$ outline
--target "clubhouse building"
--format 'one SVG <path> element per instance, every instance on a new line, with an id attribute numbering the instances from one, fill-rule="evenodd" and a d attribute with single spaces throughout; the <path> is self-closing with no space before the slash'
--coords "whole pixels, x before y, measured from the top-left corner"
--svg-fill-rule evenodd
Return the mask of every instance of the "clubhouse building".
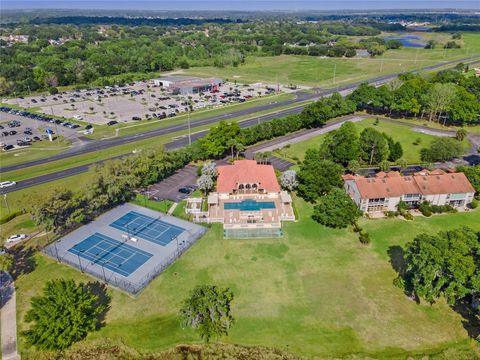
<path id="1" fill-rule="evenodd" d="M 201 222 L 219 222 L 224 224 L 224 237 L 229 238 L 248 238 L 277 237 L 282 236 L 282 221 L 295 221 L 292 203 L 292 199 L 288 192 L 281 190 L 274 169 L 271 165 L 259 164 L 254 160 L 237 160 L 231 165 L 219 166 L 216 191 L 209 194 L 207 201 L 208 208 L 206 212 L 193 213 L 195 220 Z"/>
<path id="2" fill-rule="evenodd" d="M 409 176 L 402 176 L 398 171 L 380 172 L 373 177 L 346 175 L 343 178 L 345 182 L 344 187 L 347 192 L 362 211 L 370 214 L 388 211 L 396 211 L 400 201 L 406 202 L 412 209 L 425 201 L 435 205 L 449 205 L 459 210 L 465 210 L 468 204 L 472 202 L 475 191 L 472 185 L 463 173 L 452 173 L 437 169 L 432 171 L 424 170 Z"/>

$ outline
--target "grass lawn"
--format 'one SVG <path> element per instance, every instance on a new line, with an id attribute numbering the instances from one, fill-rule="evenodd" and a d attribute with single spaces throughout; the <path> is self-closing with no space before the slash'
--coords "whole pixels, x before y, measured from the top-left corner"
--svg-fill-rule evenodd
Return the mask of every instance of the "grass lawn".
<path id="1" fill-rule="evenodd" d="M 416 219 L 410 222 L 395 219 L 373 220 L 362 219 L 362 225 L 371 233 L 372 245 L 362 246 L 352 231 L 328 229 L 310 220 L 312 206 L 296 198 L 296 206 L 301 219 L 295 223 L 286 223 L 284 227 L 285 236 L 280 239 L 242 240 L 223 240 L 221 226 L 216 225 L 183 256 L 155 280 L 135 299 L 115 290 L 111 290 L 112 300 L 106 327 L 91 335 L 86 341 L 103 337 L 115 339 L 142 352 L 152 352 L 171 347 L 179 343 L 201 341 L 191 330 L 181 328 L 177 318 L 179 308 L 191 289 L 198 284 L 213 284 L 230 287 L 235 295 L 233 312 L 236 320 L 229 337 L 220 340 L 231 343 L 274 347 L 301 355 L 325 357 L 342 357 L 352 354 L 382 358 L 405 358 L 407 352 L 417 354 L 436 352 L 445 347 L 468 347 L 469 343 L 459 315 L 453 311 L 442 301 L 432 306 L 411 301 L 392 282 L 396 275 L 389 262 L 387 251 L 389 246 L 405 244 L 422 231 L 437 231 L 467 224 L 480 231 L 480 210 Z M 36 271 L 22 276 L 16 282 L 19 332 L 26 328 L 23 318 L 29 306 L 30 298 L 39 292 L 47 280 L 62 277 L 85 281 L 90 279 L 75 270 L 38 255 Z M 20 337 L 20 347 L 23 358 L 37 358 L 34 350 L 28 348 Z"/>
<path id="2" fill-rule="evenodd" d="M 214 76 L 242 82 L 254 82 L 261 81 L 269 83 L 298 84 L 323 87 L 363 80 L 372 77 L 400 71 L 407 71 L 442 62 L 476 55 L 480 55 L 480 33 L 465 33 L 463 40 L 463 47 L 459 49 L 450 49 L 444 50 L 441 46 L 432 50 L 427 49 L 405 48 L 387 51 L 383 57 L 373 58 L 324 58 L 304 56 L 285 55 L 272 57 L 248 57 L 244 65 L 237 67 L 218 68 L 214 67 L 193 67 L 184 71 L 189 74 L 203 76 Z M 428 34 L 428 38 L 440 35 L 434 34 Z M 335 84 L 332 78 L 335 69 Z M 422 32 L 419 36 L 426 36 Z"/>
<path id="3" fill-rule="evenodd" d="M 415 164 L 421 163 L 420 156 L 420 149 L 429 145 L 435 136 L 413 131 L 411 127 L 405 126 L 400 124 L 396 124 L 380 120 L 379 125 L 374 125 L 375 120 L 373 118 L 354 123 L 359 133 L 364 129 L 368 127 L 373 127 L 380 132 L 384 132 L 390 136 L 396 141 L 398 141 L 402 144 L 403 152 L 403 157 L 408 163 Z M 310 148 L 316 148 L 320 146 L 326 134 L 323 134 L 316 137 L 289 146 L 275 151 L 275 153 L 281 157 L 297 161 L 302 161 L 304 157 L 306 150 Z M 467 140 L 463 141 L 464 148 L 468 150 L 469 144 Z M 412 144 L 418 139 L 422 141 L 417 145 Z"/>
<path id="4" fill-rule="evenodd" d="M 60 137 L 60 141 L 56 140 L 52 142 L 46 140 L 39 142 L 33 142 L 31 146 L 21 149 L 12 151 L 4 152 L 0 152 L 0 162 L 2 166 L 7 166 L 20 163 L 25 162 L 36 160 L 42 158 L 52 156 L 57 154 L 68 149 L 71 142 Z"/>
<path id="5" fill-rule="evenodd" d="M 171 206 L 172 206 L 173 202 L 169 200 L 166 200 L 156 201 L 148 199 L 145 195 L 139 194 L 138 193 L 136 197 L 132 202 L 132 203 L 149 208 L 153 210 L 165 213 L 167 213 Z"/>

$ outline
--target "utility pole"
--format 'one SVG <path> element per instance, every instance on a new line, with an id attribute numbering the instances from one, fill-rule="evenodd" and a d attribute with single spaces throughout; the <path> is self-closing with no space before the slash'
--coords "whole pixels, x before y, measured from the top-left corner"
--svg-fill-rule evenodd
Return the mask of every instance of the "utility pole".
<path id="1" fill-rule="evenodd" d="M 6 205 L 9 215 L 10 214 L 10 210 L 9 205 L 7 199 L 7 193 L 5 193 L 4 196 L 5 205 Z"/>
<path id="2" fill-rule="evenodd" d="M 333 84 L 335 84 L 336 80 L 336 66 L 337 66 L 335 62 L 334 66 L 333 77 Z"/>

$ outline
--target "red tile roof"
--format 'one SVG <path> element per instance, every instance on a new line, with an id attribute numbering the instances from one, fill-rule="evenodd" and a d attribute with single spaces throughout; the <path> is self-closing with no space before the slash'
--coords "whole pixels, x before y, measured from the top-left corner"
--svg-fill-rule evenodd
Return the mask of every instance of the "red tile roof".
<path id="1" fill-rule="evenodd" d="M 439 169 L 431 172 L 427 171 L 423 171 L 416 173 L 412 176 L 400 176 L 399 172 L 379 173 L 374 177 L 368 178 L 360 176 L 356 176 L 352 179 L 351 177 L 344 177 L 344 180 L 353 180 L 356 184 L 362 198 L 367 198 L 369 199 L 376 198 L 399 197 L 406 194 L 421 194 L 426 195 L 460 193 L 471 193 L 476 191 L 463 173 L 446 173 Z"/>
<path id="2" fill-rule="evenodd" d="M 236 160 L 233 165 L 218 166 L 217 191 L 223 193 L 230 193 L 232 190 L 237 188 L 238 184 L 258 184 L 259 189 L 263 189 L 268 192 L 279 192 L 280 188 L 274 170 L 273 166 L 259 164 L 254 160 Z"/>

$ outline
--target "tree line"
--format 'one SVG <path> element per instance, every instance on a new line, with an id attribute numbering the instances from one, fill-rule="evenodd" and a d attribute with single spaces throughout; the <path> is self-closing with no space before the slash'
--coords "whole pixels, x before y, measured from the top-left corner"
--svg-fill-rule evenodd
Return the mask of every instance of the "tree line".
<path id="1" fill-rule="evenodd" d="M 135 194 L 135 190 L 157 182 L 171 175 L 176 170 L 188 164 L 192 159 L 187 149 L 175 150 L 177 151 L 166 152 L 162 150 L 144 150 L 137 154 L 128 156 L 117 160 L 107 161 L 93 167 L 93 177 L 85 187 L 76 191 L 61 188 L 57 188 L 50 194 L 38 195 L 29 210 L 35 223 L 43 226 L 49 231 L 53 231 L 58 234 L 71 230 L 81 224 L 87 223 L 105 211 L 117 205 L 131 200 Z"/>
<path id="2" fill-rule="evenodd" d="M 430 76 L 409 73 L 400 75 L 397 80 L 379 87 L 372 86 L 365 83 L 361 85 L 347 97 L 356 103 L 357 109 L 400 117 L 413 117 L 438 122 L 444 125 L 474 125 L 480 123 L 480 78 L 473 76 L 465 75 L 464 71 L 466 68 L 463 64 L 459 64 L 456 69 L 438 72 Z"/>
<path id="3" fill-rule="evenodd" d="M 216 19 L 207 19 L 176 24 L 183 19 L 150 19 L 161 22 L 157 25 L 146 25 L 130 26 L 114 24 L 100 28 L 96 25 L 77 25 L 71 22 L 65 22 L 59 17 L 60 24 L 43 23 L 44 19 L 36 19 L 40 24 L 14 24 L 0 29 L 0 35 L 18 34 L 29 36 L 28 44 L 16 43 L 7 45 L 7 41 L 1 39 L 0 95 L 21 94 L 52 89 L 61 86 L 75 85 L 80 87 L 104 85 L 111 85 L 110 76 L 119 76 L 118 82 L 131 82 L 135 76 L 147 76 L 151 73 L 195 66 L 239 66 L 247 56 L 274 56 L 284 54 L 294 54 L 316 56 L 348 57 L 355 56 L 355 48 L 365 46 L 373 57 L 389 48 L 383 39 L 377 37 L 370 41 L 363 39 L 359 42 L 348 37 L 352 35 L 372 36 L 380 34 L 378 30 L 368 26 L 355 26 L 341 23 L 319 24 L 310 23 L 300 24 L 290 20 L 274 21 L 223 22 Z M 59 45 L 50 43 L 59 40 Z"/>

